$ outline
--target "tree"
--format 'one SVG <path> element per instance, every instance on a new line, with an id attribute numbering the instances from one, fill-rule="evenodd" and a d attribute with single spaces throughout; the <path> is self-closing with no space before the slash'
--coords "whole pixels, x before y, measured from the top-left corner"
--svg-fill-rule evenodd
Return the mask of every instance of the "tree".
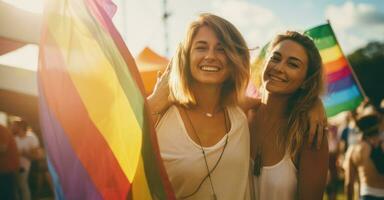
<path id="1" fill-rule="evenodd" d="M 364 47 L 357 50 L 348 56 L 348 58 L 365 92 L 372 103 L 378 108 L 383 98 L 384 100 L 384 43 L 375 41 L 369 43 Z"/>

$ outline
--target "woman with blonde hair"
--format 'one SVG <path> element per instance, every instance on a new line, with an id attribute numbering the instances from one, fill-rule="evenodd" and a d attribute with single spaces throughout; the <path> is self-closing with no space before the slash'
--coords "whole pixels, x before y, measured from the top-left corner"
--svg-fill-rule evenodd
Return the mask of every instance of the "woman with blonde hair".
<path id="1" fill-rule="evenodd" d="M 280 200 L 303 199 L 322 199 L 322 197 L 326 182 L 328 162 L 328 146 L 326 137 L 322 138 L 320 150 L 314 150 L 304 141 L 308 136 L 308 112 L 319 98 L 324 86 L 323 79 L 322 61 L 319 53 L 311 39 L 297 32 L 288 31 L 284 34 L 277 35 L 271 43 L 262 78 L 262 102 L 248 113 L 251 136 L 251 155 L 254 159 L 253 172 L 254 176 L 252 181 L 257 199 Z"/>
<path id="2" fill-rule="evenodd" d="M 245 41 L 239 31 L 227 20 L 212 14 L 202 14 L 190 24 L 185 39 L 179 46 L 171 64 L 169 76 L 169 94 L 173 103 L 169 108 L 162 113 L 153 113 L 158 122 L 156 128 L 161 155 L 169 178 L 174 190 L 177 199 L 218 199 L 222 200 L 249 199 L 250 193 L 248 184 L 250 149 L 249 130 L 245 113 L 237 106 L 239 99 L 245 91 L 249 78 L 250 60 L 249 51 Z M 148 97 L 152 111 L 163 105 L 154 98 Z"/>

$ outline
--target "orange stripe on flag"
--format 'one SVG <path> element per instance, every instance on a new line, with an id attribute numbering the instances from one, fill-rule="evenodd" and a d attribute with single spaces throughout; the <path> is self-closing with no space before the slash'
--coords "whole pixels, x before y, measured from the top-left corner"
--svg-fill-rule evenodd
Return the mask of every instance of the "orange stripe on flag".
<path id="1" fill-rule="evenodd" d="M 331 62 L 325 63 L 324 66 L 326 74 L 330 74 L 336 72 L 340 70 L 344 67 L 348 65 L 348 63 L 344 56 L 343 56 L 338 59 Z"/>

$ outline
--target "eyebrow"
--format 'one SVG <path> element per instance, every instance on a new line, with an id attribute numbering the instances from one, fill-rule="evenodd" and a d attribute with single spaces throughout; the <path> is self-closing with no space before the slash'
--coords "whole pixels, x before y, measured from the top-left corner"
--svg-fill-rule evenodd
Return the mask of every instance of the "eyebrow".
<path id="1" fill-rule="evenodd" d="M 197 45 L 198 44 L 207 44 L 207 42 L 205 41 L 197 41 L 193 43 Z"/>
<path id="2" fill-rule="evenodd" d="M 201 44 L 206 45 L 209 43 L 203 40 L 199 40 L 199 41 L 194 42 L 194 45 L 198 45 Z M 219 42 L 215 45 L 218 46 L 222 46 L 222 43 Z"/>
<path id="3" fill-rule="evenodd" d="M 294 57 L 290 56 L 288 59 L 300 62 L 300 63 L 304 64 L 303 61 L 296 57 Z M 281 53 L 277 52 L 273 52 L 274 55 L 277 55 L 281 57 Z"/>
<path id="4" fill-rule="evenodd" d="M 302 64 L 304 64 L 303 61 L 302 61 L 299 59 L 295 57 L 290 57 L 287 59 L 289 59 L 300 62 Z"/>

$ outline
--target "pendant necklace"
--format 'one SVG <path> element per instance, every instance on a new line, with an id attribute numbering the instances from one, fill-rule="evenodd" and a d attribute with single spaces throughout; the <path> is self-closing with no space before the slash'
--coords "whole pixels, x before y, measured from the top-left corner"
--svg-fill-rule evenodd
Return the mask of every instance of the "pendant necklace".
<path id="1" fill-rule="evenodd" d="M 185 199 L 190 197 L 196 194 L 199 190 L 206 179 L 209 179 L 210 184 L 212 192 L 211 197 L 212 200 L 217 200 L 217 196 L 214 187 L 212 180 L 211 175 L 218 165 L 221 160 L 222 157 L 228 143 L 228 133 L 229 129 L 227 125 L 227 112 L 224 108 L 224 115 L 225 135 L 226 139 L 224 144 L 223 149 L 218 159 L 214 165 L 211 170 L 209 169 L 205 151 L 202 145 L 200 138 L 197 133 L 189 116 L 187 112 L 188 111 L 183 108 L 185 107 L 182 108 L 192 128 L 194 134 L 197 138 L 201 151 L 203 155 L 205 165 L 207 172 L 207 174 L 202 180 L 197 187 L 193 192 L 183 197 L 181 197 L 181 199 Z M 206 113 L 207 118 L 208 117 L 213 117 L 213 113 Z"/>
<path id="2" fill-rule="evenodd" d="M 221 111 L 221 109 L 219 109 L 213 112 L 209 112 L 199 111 L 201 112 L 207 117 L 211 118 L 215 115 Z"/>

